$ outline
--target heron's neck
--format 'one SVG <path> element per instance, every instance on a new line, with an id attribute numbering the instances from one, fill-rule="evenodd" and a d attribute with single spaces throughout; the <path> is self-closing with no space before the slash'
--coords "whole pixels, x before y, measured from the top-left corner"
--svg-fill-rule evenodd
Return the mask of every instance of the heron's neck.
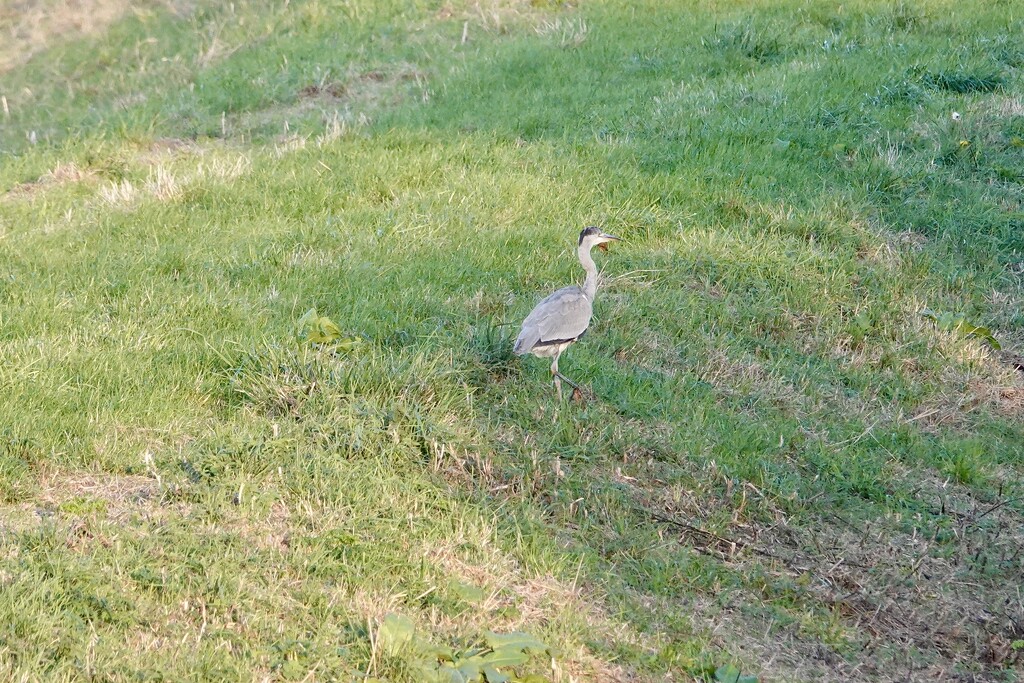
<path id="1" fill-rule="evenodd" d="M 598 281 L 598 272 L 597 267 L 591 255 L 592 243 L 585 245 L 579 245 L 578 252 L 579 259 L 586 273 L 586 278 L 583 285 L 583 291 L 586 297 L 593 302 L 596 293 Z"/>

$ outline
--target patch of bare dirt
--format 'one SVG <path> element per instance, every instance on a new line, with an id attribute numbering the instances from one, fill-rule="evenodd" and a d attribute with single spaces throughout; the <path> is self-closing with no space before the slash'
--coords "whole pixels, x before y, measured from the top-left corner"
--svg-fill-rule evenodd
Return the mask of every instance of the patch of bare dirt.
<path id="1" fill-rule="evenodd" d="M 305 96 L 327 96 L 337 98 L 344 98 L 355 103 L 366 105 L 375 105 L 389 101 L 400 96 L 399 87 L 402 83 L 424 83 L 427 75 L 411 63 L 402 63 L 383 69 L 373 69 L 362 71 L 353 71 L 346 76 L 342 82 L 329 83 L 322 86 L 307 86 L 306 91 L 316 90 Z"/>
<path id="2" fill-rule="evenodd" d="M 910 249 L 914 251 L 920 251 L 926 246 L 929 240 L 927 236 L 917 232 L 908 230 L 894 234 L 893 238 L 896 244 Z"/>
<path id="3" fill-rule="evenodd" d="M 137 159 L 144 164 L 151 165 L 161 164 L 180 156 L 187 155 L 202 155 L 205 151 L 203 147 L 190 140 L 178 138 L 165 137 L 154 139 L 137 152 Z"/>
<path id="4" fill-rule="evenodd" d="M 284 131 L 275 140 L 274 150 L 281 155 L 304 149 L 311 141 L 320 146 L 334 141 L 352 128 L 366 125 L 375 112 L 411 98 L 428 101 L 431 95 L 426 74 L 411 63 L 390 64 L 386 68 L 365 70 L 353 69 L 333 76 L 329 74 L 317 82 L 302 87 L 296 94 L 295 100 L 287 105 L 275 105 L 261 110 L 244 112 L 223 118 L 224 135 L 229 136 L 233 131 L 274 128 Z M 292 125 L 297 121 L 320 116 L 324 127 L 319 135 L 306 135 L 293 132 Z"/>
<path id="5" fill-rule="evenodd" d="M 10 199 L 29 198 L 49 188 L 74 183 L 97 179 L 96 173 L 90 169 L 83 169 L 73 162 L 59 163 L 52 169 L 34 181 L 21 183 L 13 187 L 4 194 L 1 198 Z"/>
<path id="6" fill-rule="evenodd" d="M 302 88 L 299 93 L 301 99 L 323 97 L 340 98 L 344 97 L 347 92 L 347 87 L 343 84 L 335 82 L 321 84 L 312 84 Z"/>
<path id="7" fill-rule="evenodd" d="M 1017 372 L 1024 374 L 1024 355 L 1011 352 L 1004 352 L 1002 359 L 1007 366 Z"/>

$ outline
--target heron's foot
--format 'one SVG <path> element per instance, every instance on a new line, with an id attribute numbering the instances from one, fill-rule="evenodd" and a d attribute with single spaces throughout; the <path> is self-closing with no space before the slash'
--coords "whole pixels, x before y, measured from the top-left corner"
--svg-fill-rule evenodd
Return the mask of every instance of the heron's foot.
<path id="1" fill-rule="evenodd" d="M 594 398 L 593 392 L 588 388 L 583 387 L 570 380 L 559 372 L 553 374 L 559 400 L 562 400 L 561 385 L 561 381 L 566 382 L 573 390 L 570 396 L 573 401 L 580 402 L 584 400 Z"/>

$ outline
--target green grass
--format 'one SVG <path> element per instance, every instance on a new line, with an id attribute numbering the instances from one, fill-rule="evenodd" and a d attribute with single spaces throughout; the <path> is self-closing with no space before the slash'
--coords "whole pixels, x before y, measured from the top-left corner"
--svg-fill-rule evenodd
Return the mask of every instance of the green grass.
<path id="1" fill-rule="evenodd" d="M 766 680 L 1019 680 L 1021 673 L 1024 494 L 1024 128 L 1022 20 L 1012 3 L 644 3 L 256 1 L 229 4 L 156 2 L 98 12 L 111 20 L 78 37 L 56 28 L 26 49 L 18 13 L 0 13 L 0 34 L 10 35 L 0 85 L 0 379 L 0 677 L 15 680 L 422 680 L 414 647 L 390 647 L 380 636 L 386 614 L 410 617 L 421 641 L 463 652 L 484 643 L 486 632 L 527 631 L 553 649 L 505 672 L 547 681 L 712 680 L 723 665 Z M 579 228 L 595 223 L 625 238 L 599 259 L 606 276 L 589 334 L 562 357 L 562 372 L 593 389 L 591 401 L 557 403 L 543 361 L 510 355 L 517 324 L 541 295 L 580 277 L 572 248 Z M 299 343 L 295 324 L 314 306 L 359 343 L 346 350 Z M 924 308 L 989 328 L 1003 349 L 936 326 Z M 44 17 L 50 4 L 22 3 Z"/>

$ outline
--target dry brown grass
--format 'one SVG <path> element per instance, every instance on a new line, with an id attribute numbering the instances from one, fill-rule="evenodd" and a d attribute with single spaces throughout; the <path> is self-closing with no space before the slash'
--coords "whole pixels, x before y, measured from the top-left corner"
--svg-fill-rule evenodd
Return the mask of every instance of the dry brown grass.
<path id="1" fill-rule="evenodd" d="M 251 167 L 251 158 L 246 154 L 202 147 L 187 141 L 166 138 L 156 140 L 140 149 L 130 150 L 129 158 L 148 170 L 148 176 L 142 182 L 134 182 L 128 179 L 108 182 L 99 186 L 96 192 L 98 201 L 110 207 L 129 207 L 145 197 L 151 197 L 161 201 L 172 201 L 180 198 L 188 186 L 206 180 L 228 181 L 247 173 Z M 71 161 L 59 163 L 35 180 L 17 184 L 0 197 L 0 201 L 31 201 L 52 189 L 76 183 L 98 184 L 102 175 L 92 168 L 84 168 Z"/>
<path id="2" fill-rule="evenodd" d="M 991 409 L 996 413 L 1011 418 L 1024 419 L 1024 375 L 1009 362 L 1003 362 L 994 354 L 988 354 L 979 368 L 970 370 L 953 366 L 943 372 L 941 378 L 941 391 L 924 401 L 904 419 L 930 431 L 946 428 L 959 428 L 969 425 L 974 414 L 982 410 Z"/>
<path id="3" fill-rule="evenodd" d="M 520 22 L 533 20 L 539 26 L 544 15 L 530 0 L 455 0 L 444 4 L 437 14 L 438 18 L 462 20 L 464 24 L 464 31 L 460 40 L 464 43 L 474 39 L 481 32 L 495 34 L 506 33 L 510 27 Z"/>
<path id="4" fill-rule="evenodd" d="M 293 529 L 293 516 L 291 511 L 284 502 L 278 501 L 272 505 L 270 509 L 262 519 L 253 520 L 241 515 L 226 524 L 227 528 L 238 533 L 254 546 L 283 553 L 287 552 L 291 544 L 291 536 Z M 244 489 L 238 499 L 242 500 L 244 496 Z"/>
<path id="5" fill-rule="evenodd" d="M 146 144 L 142 148 L 137 150 L 134 156 L 141 163 L 148 165 L 155 165 L 166 163 L 170 160 L 188 155 L 193 156 L 202 156 L 207 150 L 193 141 L 177 138 L 165 137 L 153 140 Z"/>
<path id="6" fill-rule="evenodd" d="M 138 184 L 126 179 L 109 183 L 99 188 L 97 195 L 99 202 L 113 208 L 130 208 L 145 197 L 168 202 L 180 199 L 189 187 L 205 181 L 229 181 L 247 172 L 251 166 L 251 159 L 243 153 L 231 158 L 209 157 L 196 153 L 190 146 L 185 154 L 176 157 L 173 152 L 145 151 L 140 158 L 146 161 L 149 168 L 146 180 Z"/>
<path id="7" fill-rule="evenodd" d="M 43 468 L 37 475 L 33 488 L 32 502 L 0 506 L 0 532 L 18 532 L 36 527 L 46 519 L 66 508 L 71 509 L 70 516 L 77 517 L 74 508 L 93 509 L 101 513 L 104 518 L 115 521 L 134 511 L 152 508 L 160 493 L 158 483 L 150 477 L 133 475 L 115 475 L 82 471 L 72 471 L 54 468 Z M 69 546 L 87 537 L 93 537 L 88 525 L 79 518 L 69 533 Z"/>
<path id="8" fill-rule="evenodd" d="M 844 393 L 840 387 L 819 384 L 805 380 L 794 381 L 775 372 L 754 358 L 735 358 L 720 349 L 710 349 L 703 361 L 693 367 L 695 374 L 724 394 L 735 397 L 756 396 L 783 410 L 807 414 L 837 406 L 846 415 L 866 418 L 882 411 L 884 421 L 894 417 L 896 409 L 884 405 L 870 396 L 864 396 L 854 399 Z M 851 363 L 865 362 L 863 353 L 851 351 L 847 340 L 840 340 L 834 354 Z"/>
<path id="9" fill-rule="evenodd" d="M 996 101 L 996 105 L 994 108 L 1001 117 L 1007 118 L 1024 116 L 1024 98 L 1017 96 L 1000 97 Z"/>
<path id="10" fill-rule="evenodd" d="M 567 581 L 550 574 L 535 575 L 528 572 L 513 558 L 498 547 L 493 529 L 482 526 L 464 529 L 442 545 L 436 544 L 425 551 L 425 557 L 451 579 L 479 590 L 482 597 L 456 618 L 434 611 L 431 615 L 435 631 L 453 634 L 480 633 L 486 630 L 503 631 L 531 630 L 537 624 L 573 624 L 584 627 L 592 640 L 638 645 L 643 639 L 629 625 L 616 620 L 603 609 L 603 597 L 583 588 L 575 581 Z M 609 682 L 631 680 L 628 671 L 622 667 L 594 656 L 583 643 L 574 643 L 560 649 L 560 656 L 553 666 L 554 680 Z M 461 548 L 474 547 L 478 550 L 470 558 Z"/>
<path id="11" fill-rule="evenodd" d="M 967 667 L 982 664 L 988 673 L 969 674 L 977 681 L 994 681 L 994 669 L 1024 670 L 1024 659 L 1010 644 L 1024 637 L 1024 594 L 1018 580 L 1024 563 L 1024 519 L 1011 499 L 980 500 L 971 488 L 942 480 L 927 472 L 905 470 L 897 474 L 913 485 L 916 499 L 929 513 L 852 522 L 836 512 L 810 524 L 792 524 L 771 498 L 748 484 L 739 507 L 757 509 L 758 515 L 727 514 L 736 504 L 709 491 L 670 493 L 652 487 L 634 488 L 639 502 L 684 543 L 747 576 L 766 576 L 763 592 L 766 603 L 778 599 L 780 590 L 792 593 L 793 611 L 777 624 L 775 617 L 752 616 L 762 612 L 753 593 L 721 603 L 694 601 L 694 624 L 714 631 L 725 642 L 751 654 L 769 680 L 799 678 L 809 680 L 933 681 L 954 679 Z M 831 641 L 839 640 L 860 651 L 854 666 Z M 812 629 L 801 615 L 819 613 L 816 627 Z M 830 639 L 820 632 L 822 620 L 832 623 Z M 712 533 L 704 521 L 711 516 L 719 522 Z"/>
<path id="12" fill-rule="evenodd" d="M 744 661 L 757 662 L 756 669 L 742 671 L 746 674 L 757 672 L 760 681 L 775 683 L 794 681 L 810 681 L 825 683 L 845 683 L 867 679 L 857 675 L 857 668 L 838 655 L 829 646 L 800 634 L 799 624 L 783 625 L 770 616 L 757 616 L 748 606 L 730 600 L 723 605 L 719 601 L 699 596 L 687 601 L 692 623 L 697 627 L 708 630 L 714 646 L 732 650 Z"/>
<path id="13" fill-rule="evenodd" d="M 42 472 L 38 479 L 39 492 L 35 497 L 36 503 L 56 507 L 76 498 L 87 498 L 105 502 L 108 516 L 117 517 L 120 512 L 156 497 L 159 493 L 157 483 L 152 477 L 135 475 L 117 475 L 55 469 L 47 469 Z"/>

